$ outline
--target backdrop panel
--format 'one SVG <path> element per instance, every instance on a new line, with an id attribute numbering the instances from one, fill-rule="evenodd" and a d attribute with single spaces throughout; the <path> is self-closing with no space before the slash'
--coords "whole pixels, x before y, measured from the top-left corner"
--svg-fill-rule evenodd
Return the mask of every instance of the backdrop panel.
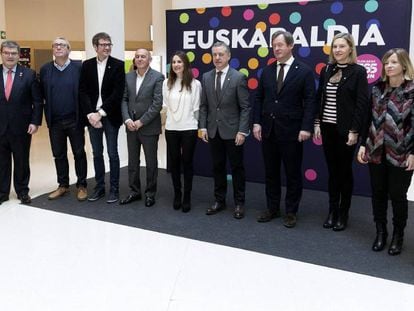
<path id="1" fill-rule="evenodd" d="M 230 45 L 232 53 L 231 66 L 248 76 L 248 85 L 251 95 L 252 105 L 262 68 L 275 60 L 271 48 L 271 34 L 282 28 L 293 33 L 295 40 L 294 55 L 309 65 L 314 70 L 315 82 L 317 86 L 321 67 L 327 62 L 330 42 L 337 32 L 351 32 L 355 38 L 358 55 L 358 62 L 366 67 L 368 79 L 371 85 L 378 80 L 382 68 L 380 59 L 387 50 L 394 47 L 402 47 L 408 50 L 410 35 L 411 1 L 403 0 L 388 0 L 374 1 L 351 0 L 347 1 L 326 1 L 316 2 L 300 1 L 296 3 L 269 4 L 178 10 L 167 11 L 167 55 L 169 59 L 176 50 L 185 50 L 192 63 L 195 76 L 200 79 L 203 73 L 213 69 L 211 47 L 215 41 L 223 41 Z M 327 170 L 320 141 L 313 140 L 305 143 L 303 167 L 304 179 L 304 187 L 312 189 L 327 190 Z M 250 181 L 264 182 L 264 171 L 260 144 L 250 135 L 246 141 L 245 152 L 246 177 Z M 211 159 L 208 145 L 199 141 L 196 149 L 195 174 L 207 176 L 211 176 Z M 355 163 L 354 169 L 355 177 L 355 194 L 370 194 L 369 179 L 366 167 Z"/>

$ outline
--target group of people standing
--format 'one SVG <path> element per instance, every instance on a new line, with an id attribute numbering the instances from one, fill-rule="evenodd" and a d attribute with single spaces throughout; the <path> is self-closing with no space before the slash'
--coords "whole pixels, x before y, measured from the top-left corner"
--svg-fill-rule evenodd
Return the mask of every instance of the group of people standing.
<path id="1" fill-rule="evenodd" d="M 391 256 L 401 253 L 408 208 L 407 193 L 414 167 L 414 70 L 407 52 L 402 49 L 392 49 L 383 56 L 382 77 L 370 93 L 365 69 L 356 63 L 356 48 L 351 33 L 338 33 L 332 41 L 328 65 L 321 70 L 319 84 L 316 90 L 312 70 L 292 55 L 294 40 L 290 32 L 278 31 L 271 36 L 272 48 L 276 61 L 263 69 L 252 108 L 250 104 L 246 77 L 228 65 L 232 54 L 224 42 L 216 42 L 211 49 L 214 69 L 203 74 L 201 83 L 195 79 L 186 53 L 179 51 L 172 55 L 168 79 L 150 67 L 151 55 L 145 48 L 136 51 L 132 70 L 125 75 L 123 62 L 110 56 L 112 41 L 107 33 L 98 33 L 91 39 L 97 55 L 82 64 L 69 60 L 70 44 L 65 38 L 56 38 L 52 45 L 54 60 L 41 68 L 39 81 L 31 70 L 18 65 L 19 47 L 13 40 L 1 43 L 2 67 L 0 94 L 0 204 L 9 198 L 11 175 L 11 155 L 14 162 L 14 186 L 21 203 L 30 203 L 29 188 L 29 153 L 31 137 L 40 125 L 44 107 L 57 174 L 58 188 L 48 195 L 50 200 L 56 199 L 69 192 L 69 169 L 66 144 L 68 138 L 73 151 L 77 178 L 77 200 L 97 201 L 106 195 L 103 150 L 104 134 L 110 164 L 109 193 L 105 201 L 124 205 L 145 198 L 145 206 L 155 205 L 158 166 L 157 153 L 161 124 L 160 110 L 166 108 L 165 134 L 174 195 L 171 207 L 182 212 L 190 212 L 193 174 L 193 158 L 198 136 L 210 146 L 214 179 L 214 202 L 206 211 L 206 215 L 213 215 L 226 208 L 227 179 L 226 164 L 228 158 L 231 168 L 235 219 L 242 219 L 245 214 L 245 178 L 243 147 L 252 127 L 253 137 L 261 142 L 265 171 L 266 210 L 256 219 L 261 223 L 281 216 L 281 168 L 283 163 L 286 179 L 285 213 L 282 221 L 286 228 L 296 227 L 298 210 L 302 194 L 302 174 L 303 142 L 314 136 L 322 140 L 329 176 L 328 186 L 329 202 L 328 216 L 323 223 L 324 228 L 341 231 L 347 228 L 353 188 L 352 162 L 358 145 L 357 160 L 362 163 L 368 163 L 372 189 L 372 204 L 377 233 L 372 248 L 375 252 L 383 250 L 387 242 L 387 205 L 390 197 L 393 210 L 393 233 L 388 252 Z M 119 178 L 118 131 L 123 123 L 127 134 L 129 194 L 119 201 Z M 92 148 L 96 183 L 93 193 L 87 195 L 84 126 L 88 128 Z M 144 150 L 146 165 L 146 185 L 142 194 L 140 176 L 140 147 Z"/>

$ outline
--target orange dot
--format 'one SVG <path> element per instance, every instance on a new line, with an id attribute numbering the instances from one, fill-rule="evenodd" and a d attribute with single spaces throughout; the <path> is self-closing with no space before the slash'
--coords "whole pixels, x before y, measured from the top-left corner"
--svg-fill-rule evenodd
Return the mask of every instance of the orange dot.
<path id="1" fill-rule="evenodd" d="M 279 14 L 278 13 L 274 13 L 269 16 L 269 20 L 270 24 L 275 25 L 279 23 L 281 18 Z"/>
<path id="2" fill-rule="evenodd" d="M 210 53 L 206 53 L 202 55 L 202 62 L 205 64 L 207 64 L 211 63 L 212 59 L 212 57 Z"/>
<path id="3" fill-rule="evenodd" d="M 315 71 L 319 76 L 322 69 L 325 65 L 325 63 L 318 63 L 315 67 Z"/>
<path id="4" fill-rule="evenodd" d="M 248 88 L 252 90 L 256 89 L 258 86 L 258 80 L 255 78 L 252 78 L 248 79 Z"/>
<path id="5" fill-rule="evenodd" d="M 227 17 L 231 15 L 232 11 L 231 7 L 223 7 L 221 10 L 221 14 L 225 17 Z"/>
<path id="6" fill-rule="evenodd" d="M 256 25 L 256 29 L 259 29 L 263 32 L 265 32 L 267 28 L 267 27 L 266 23 L 262 22 L 258 22 Z"/>
<path id="7" fill-rule="evenodd" d="M 327 55 L 329 55 L 331 51 L 331 46 L 329 45 L 324 45 L 323 50 L 323 52 Z"/>
<path id="8" fill-rule="evenodd" d="M 257 59 L 255 58 L 250 58 L 248 61 L 248 67 L 251 69 L 256 69 L 258 67 L 259 63 Z"/>
<path id="9" fill-rule="evenodd" d="M 206 9 L 207 8 L 196 8 L 196 12 L 199 14 L 201 14 L 205 13 Z"/>
<path id="10" fill-rule="evenodd" d="M 276 61 L 276 58 L 272 57 L 274 58 L 270 58 L 267 62 L 267 65 L 270 65 Z"/>

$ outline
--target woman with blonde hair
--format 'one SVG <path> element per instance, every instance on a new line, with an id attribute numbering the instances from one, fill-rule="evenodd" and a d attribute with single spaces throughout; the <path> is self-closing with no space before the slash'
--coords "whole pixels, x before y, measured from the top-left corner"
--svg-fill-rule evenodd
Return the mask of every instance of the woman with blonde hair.
<path id="1" fill-rule="evenodd" d="M 389 255 L 397 255 L 401 253 L 403 242 L 404 230 L 407 222 L 408 210 L 407 191 L 410 185 L 414 167 L 414 107 L 413 103 L 414 97 L 414 70 L 406 50 L 399 48 L 395 48 L 386 52 L 382 59 L 382 79 L 372 88 L 371 104 L 372 102 L 370 119 L 364 132 L 361 146 L 358 153 L 358 162 L 363 163 L 369 163 L 369 168 L 371 180 L 373 213 L 377 232 L 375 240 L 372 246 L 372 251 L 382 251 L 385 247 L 388 235 L 387 226 L 387 218 L 388 198 L 390 198 L 393 210 L 393 236 L 388 251 Z"/>
<path id="2" fill-rule="evenodd" d="M 335 231 L 340 231 L 346 228 L 348 220 L 348 212 L 350 208 L 353 188 L 353 178 L 352 165 L 357 142 L 369 109 L 367 73 L 364 67 L 356 64 L 356 49 L 352 35 L 348 33 L 339 33 L 333 39 L 329 59 L 329 64 L 321 70 L 318 92 L 316 98 L 319 112 L 315 122 L 315 129 L 314 134 L 317 139 L 322 137 L 323 143 L 323 148 L 327 164 L 329 176 L 328 186 L 329 198 L 329 214 L 322 226 L 325 228 L 331 228 Z"/>

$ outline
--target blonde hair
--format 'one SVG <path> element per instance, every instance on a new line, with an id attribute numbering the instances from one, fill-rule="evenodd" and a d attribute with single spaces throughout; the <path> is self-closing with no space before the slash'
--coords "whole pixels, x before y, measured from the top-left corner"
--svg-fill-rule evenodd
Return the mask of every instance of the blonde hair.
<path id="1" fill-rule="evenodd" d="M 388 60 L 393 54 L 396 54 L 398 61 L 401 65 L 403 68 L 404 79 L 407 80 L 414 80 L 414 71 L 413 66 L 408 53 L 405 49 L 401 48 L 394 48 L 387 51 L 382 58 L 381 62 L 382 62 L 383 66 L 382 70 L 381 75 L 382 80 L 388 82 L 388 77 L 385 72 L 385 64 Z"/>
<path id="2" fill-rule="evenodd" d="M 348 33 L 338 33 L 340 34 L 335 35 L 331 43 L 331 48 L 329 58 L 329 62 L 332 63 L 336 63 L 336 61 L 333 54 L 333 47 L 335 40 L 340 39 L 344 39 L 350 47 L 351 51 L 350 55 L 349 56 L 349 63 L 352 64 L 356 63 L 357 59 L 357 54 L 355 45 L 354 40 L 352 35 Z"/>

